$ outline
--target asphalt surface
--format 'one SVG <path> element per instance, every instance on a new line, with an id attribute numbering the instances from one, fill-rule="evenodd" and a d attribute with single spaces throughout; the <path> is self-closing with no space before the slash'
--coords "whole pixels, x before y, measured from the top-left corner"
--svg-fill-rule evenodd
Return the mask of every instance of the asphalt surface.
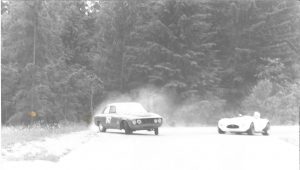
<path id="1" fill-rule="evenodd" d="M 45 163 L 41 164 L 36 162 L 27 163 L 26 166 L 39 169 L 78 169 L 129 170 L 213 170 L 299 170 L 299 128 L 288 129 L 280 128 L 274 129 L 270 136 L 263 136 L 259 134 L 253 136 L 230 134 L 218 134 L 216 128 L 206 127 L 201 127 L 185 128 L 160 128 L 160 136 L 155 136 L 153 132 L 145 131 L 141 131 L 135 132 L 131 135 L 125 135 L 123 131 L 113 130 L 109 130 L 105 133 L 100 133 L 94 129 L 90 130 L 94 134 L 89 141 L 85 143 L 73 150 L 68 154 L 60 158 L 58 162 L 49 164 Z"/>
<path id="2" fill-rule="evenodd" d="M 284 132 L 284 130 L 279 131 L 275 136 L 263 136 L 259 134 L 253 136 L 243 135 L 227 134 L 221 135 L 217 134 L 215 128 L 161 128 L 159 136 L 155 136 L 152 132 L 143 131 L 137 132 L 131 135 L 126 135 L 117 131 L 108 131 L 108 133 L 100 133 L 88 143 L 76 151 L 61 159 L 61 163 L 67 167 L 71 164 L 78 163 L 79 167 L 91 169 L 98 167 L 101 169 L 138 169 L 147 169 L 152 170 L 156 169 L 189 170 L 198 170 L 202 169 L 209 170 L 265 170 L 284 169 L 288 170 L 299 169 L 299 147 L 280 139 L 276 135 L 280 136 L 280 132 Z M 77 160 L 80 162 L 73 162 Z"/>

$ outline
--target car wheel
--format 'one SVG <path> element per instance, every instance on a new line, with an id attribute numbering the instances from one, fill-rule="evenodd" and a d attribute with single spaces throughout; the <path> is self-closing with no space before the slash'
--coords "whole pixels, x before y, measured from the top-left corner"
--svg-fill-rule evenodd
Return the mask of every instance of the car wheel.
<path id="1" fill-rule="evenodd" d="M 100 121 L 98 124 L 99 131 L 102 132 L 106 132 L 106 129 Z"/>
<path id="2" fill-rule="evenodd" d="M 269 135 L 270 123 L 268 122 L 262 133 L 262 135 L 268 136 Z"/>
<path id="3" fill-rule="evenodd" d="M 222 131 L 218 126 L 218 133 L 221 134 L 225 134 L 225 131 Z"/>
<path id="4" fill-rule="evenodd" d="M 154 131 L 155 135 L 158 135 L 159 133 L 159 132 L 158 128 L 155 128 Z"/>
<path id="5" fill-rule="evenodd" d="M 129 126 L 127 122 L 125 121 L 124 120 L 123 125 L 125 130 L 125 134 L 131 134 L 132 132 L 132 131 Z"/>
<path id="6" fill-rule="evenodd" d="M 247 132 L 248 135 L 254 135 L 254 124 L 252 122 Z"/>

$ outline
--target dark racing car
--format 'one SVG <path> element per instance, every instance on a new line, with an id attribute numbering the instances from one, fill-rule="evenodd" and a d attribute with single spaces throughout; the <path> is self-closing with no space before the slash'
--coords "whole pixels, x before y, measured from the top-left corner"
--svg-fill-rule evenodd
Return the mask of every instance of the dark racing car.
<path id="1" fill-rule="evenodd" d="M 99 128 L 100 132 L 106 132 L 107 129 L 116 129 L 125 130 L 125 134 L 130 134 L 134 131 L 141 130 L 145 130 L 154 131 L 155 135 L 159 134 L 159 128 L 162 124 L 162 117 L 158 114 L 147 112 L 145 108 L 139 103 L 129 102 L 131 103 L 113 103 L 109 104 L 105 107 L 101 113 L 94 116 L 94 122 Z"/>

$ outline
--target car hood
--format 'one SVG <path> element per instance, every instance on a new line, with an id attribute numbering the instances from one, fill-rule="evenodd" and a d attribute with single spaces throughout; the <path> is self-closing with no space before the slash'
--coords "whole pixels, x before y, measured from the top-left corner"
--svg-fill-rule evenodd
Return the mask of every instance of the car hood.
<path id="1" fill-rule="evenodd" d="M 219 121 L 219 122 L 229 124 L 229 123 L 232 124 L 238 124 L 244 122 L 252 121 L 253 119 L 253 117 L 249 116 L 243 116 L 239 117 L 229 118 L 224 118 Z"/>
<path id="2" fill-rule="evenodd" d="M 160 115 L 153 113 L 148 112 L 148 113 L 142 115 L 138 114 L 125 114 L 121 116 L 128 119 L 137 119 L 152 118 L 162 118 Z"/>

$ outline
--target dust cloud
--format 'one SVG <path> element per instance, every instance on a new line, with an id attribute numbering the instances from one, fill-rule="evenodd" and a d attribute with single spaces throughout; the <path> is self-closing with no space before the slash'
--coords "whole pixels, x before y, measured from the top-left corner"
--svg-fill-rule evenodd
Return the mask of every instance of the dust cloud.
<path id="1" fill-rule="evenodd" d="M 147 87 L 141 88 L 133 90 L 128 93 L 122 94 L 118 92 L 114 92 L 109 94 L 103 102 L 102 102 L 97 106 L 95 110 L 94 115 L 99 114 L 101 113 L 106 105 L 110 103 L 121 102 L 136 102 L 140 103 L 145 107 L 148 112 L 156 113 L 162 116 L 163 117 L 165 122 L 169 120 L 171 118 L 171 114 L 176 108 L 174 101 L 174 99 L 171 95 L 164 91 L 155 87 L 149 86 Z"/>
<path id="2" fill-rule="evenodd" d="M 171 126 L 199 126 L 211 124 L 215 124 L 220 117 L 224 116 L 224 109 L 225 101 L 217 98 L 207 99 L 199 98 L 199 96 L 194 97 L 190 97 L 185 99 L 180 98 L 178 94 L 174 91 L 166 89 L 158 88 L 152 86 L 149 86 L 137 89 L 136 89 L 124 94 L 118 92 L 110 93 L 103 102 L 98 105 L 95 110 L 94 114 L 98 114 L 102 112 L 105 106 L 110 103 L 119 102 L 138 102 L 142 104 L 149 112 L 156 113 L 160 115 L 164 118 L 164 125 Z"/>

